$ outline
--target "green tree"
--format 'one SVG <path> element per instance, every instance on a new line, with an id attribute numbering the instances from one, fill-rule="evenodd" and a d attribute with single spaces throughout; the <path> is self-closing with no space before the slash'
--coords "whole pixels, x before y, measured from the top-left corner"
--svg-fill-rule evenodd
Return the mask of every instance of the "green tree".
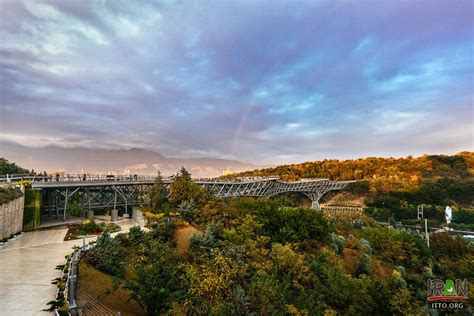
<path id="1" fill-rule="evenodd" d="M 194 182 L 193 182 L 190 174 L 183 166 L 179 173 L 175 176 L 173 181 L 170 186 L 170 193 L 169 198 L 174 207 L 179 207 L 182 202 L 186 201 L 193 204 L 195 207 L 200 208 L 209 200 L 209 195 L 207 191 L 203 188 Z"/>
<path id="2" fill-rule="evenodd" d="M 130 278 L 125 279 L 124 288 L 132 292 L 130 297 L 140 305 L 148 315 L 159 315 L 170 307 L 173 296 L 179 296 L 179 284 L 177 283 L 179 267 L 178 257 L 174 246 L 164 243 L 155 241 L 149 249 L 149 259 L 140 256 L 134 259 L 129 267 Z"/>
<path id="3" fill-rule="evenodd" d="M 151 189 L 151 202 L 152 210 L 155 212 L 159 211 L 164 205 L 167 201 L 167 194 L 163 181 L 160 171 L 158 174 L 154 183 L 154 184 Z"/>
<path id="4" fill-rule="evenodd" d="M 192 201 L 183 200 L 180 205 L 179 204 L 178 210 L 180 214 L 180 218 L 190 223 L 193 222 L 196 217 L 196 210 L 193 204 L 192 205 Z"/>
<path id="5" fill-rule="evenodd" d="M 10 163 L 7 159 L 3 158 L 0 158 L 0 175 L 13 174 L 20 174 L 29 173 L 29 170 L 26 169 L 19 166 L 14 163 Z"/>
<path id="6" fill-rule="evenodd" d="M 89 257 L 92 264 L 103 271 L 110 274 L 118 276 L 122 276 L 125 272 L 126 260 L 128 256 L 128 251 L 122 244 L 120 238 L 112 238 L 109 233 L 102 233 L 102 235 L 98 237 L 96 245 L 91 252 Z"/>

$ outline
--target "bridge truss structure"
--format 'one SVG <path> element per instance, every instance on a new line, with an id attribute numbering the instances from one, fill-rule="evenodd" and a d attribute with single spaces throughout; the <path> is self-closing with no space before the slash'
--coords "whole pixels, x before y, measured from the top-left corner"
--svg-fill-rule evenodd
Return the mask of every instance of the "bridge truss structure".
<path id="1" fill-rule="evenodd" d="M 67 210 L 72 200 L 84 210 L 91 210 L 99 208 L 115 209 L 124 206 L 126 214 L 129 206 L 144 205 L 149 205 L 148 195 L 150 187 L 155 184 L 156 177 L 132 175 L 120 176 L 72 175 L 51 176 L 13 175 L 8 177 L 0 177 L 0 182 L 12 182 L 24 180 L 32 181 L 32 189 L 42 190 L 42 211 L 58 216 L 62 215 L 65 220 Z M 306 195 L 312 201 L 311 208 L 320 209 L 319 202 L 320 198 L 329 191 L 340 190 L 353 181 L 335 181 L 320 178 L 304 179 L 293 182 L 283 181 L 277 177 L 251 177 L 226 180 L 222 179 L 194 179 L 195 183 L 207 189 L 216 197 L 232 197 L 243 196 L 264 197 L 268 198 L 277 194 L 289 192 L 300 192 Z M 163 178 L 162 183 L 169 193 L 169 187 L 173 180 L 172 178 Z"/>

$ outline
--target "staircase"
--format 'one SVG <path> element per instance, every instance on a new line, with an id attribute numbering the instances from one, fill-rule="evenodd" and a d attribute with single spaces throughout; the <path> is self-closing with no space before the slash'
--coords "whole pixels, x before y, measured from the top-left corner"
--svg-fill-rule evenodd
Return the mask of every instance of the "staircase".
<path id="1" fill-rule="evenodd" d="M 101 303 L 95 298 L 87 293 L 82 289 L 80 287 L 76 287 L 75 297 L 77 305 L 78 315 L 87 316 L 115 316 L 116 314 L 111 310 L 107 307 Z"/>

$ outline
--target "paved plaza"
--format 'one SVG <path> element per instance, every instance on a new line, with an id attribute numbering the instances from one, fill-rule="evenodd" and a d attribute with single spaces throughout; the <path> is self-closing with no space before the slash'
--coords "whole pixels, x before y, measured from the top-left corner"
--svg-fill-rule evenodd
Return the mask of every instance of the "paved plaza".
<path id="1" fill-rule="evenodd" d="M 41 315 L 51 314 L 41 310 L 47 308 L 46 303 L 55 299 L 56 287 L 49 282 L 60 275 L 60 271 L 55 270 L 56 265 L 65 263 L 65 255 L 69 253 L 74 245 L 82 246 L 83 240 L 62 241 L 67 233 L 67 228 L 50 229 L 24 233 L 19 236 L 0 246 L 0 316 Z M 127 220 L 116 223 L 122 227 L 122 232 L 127 231 L 136 223 L 132 220 Z M 88 241 L 96 238 L 88 238 Z"/>

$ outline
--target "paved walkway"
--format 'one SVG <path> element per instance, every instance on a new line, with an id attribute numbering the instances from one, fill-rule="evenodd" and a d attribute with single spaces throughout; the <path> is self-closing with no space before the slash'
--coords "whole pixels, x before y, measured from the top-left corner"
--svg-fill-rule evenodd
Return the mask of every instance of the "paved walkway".
<path id="1" fill-rule="evenodd" d="M 63 241 L 68 228 L 58 228 L 25 233 L 10 241 L 0 246 L 0 316 L 46 315 L 50 314 L 41 310 L 47 307 L 46 303 L 55 299 L 56 287 L 50 284 L 51 280 L 61 275 L 54 267 L 65 262 L 65 255 L 69 253 L 74 245 L 82 246 L 82 240 Z M 127 231 L 136 223 L 132 220 L 126 220 L 118 223 L 122 228 L 122 232 Z"/>

